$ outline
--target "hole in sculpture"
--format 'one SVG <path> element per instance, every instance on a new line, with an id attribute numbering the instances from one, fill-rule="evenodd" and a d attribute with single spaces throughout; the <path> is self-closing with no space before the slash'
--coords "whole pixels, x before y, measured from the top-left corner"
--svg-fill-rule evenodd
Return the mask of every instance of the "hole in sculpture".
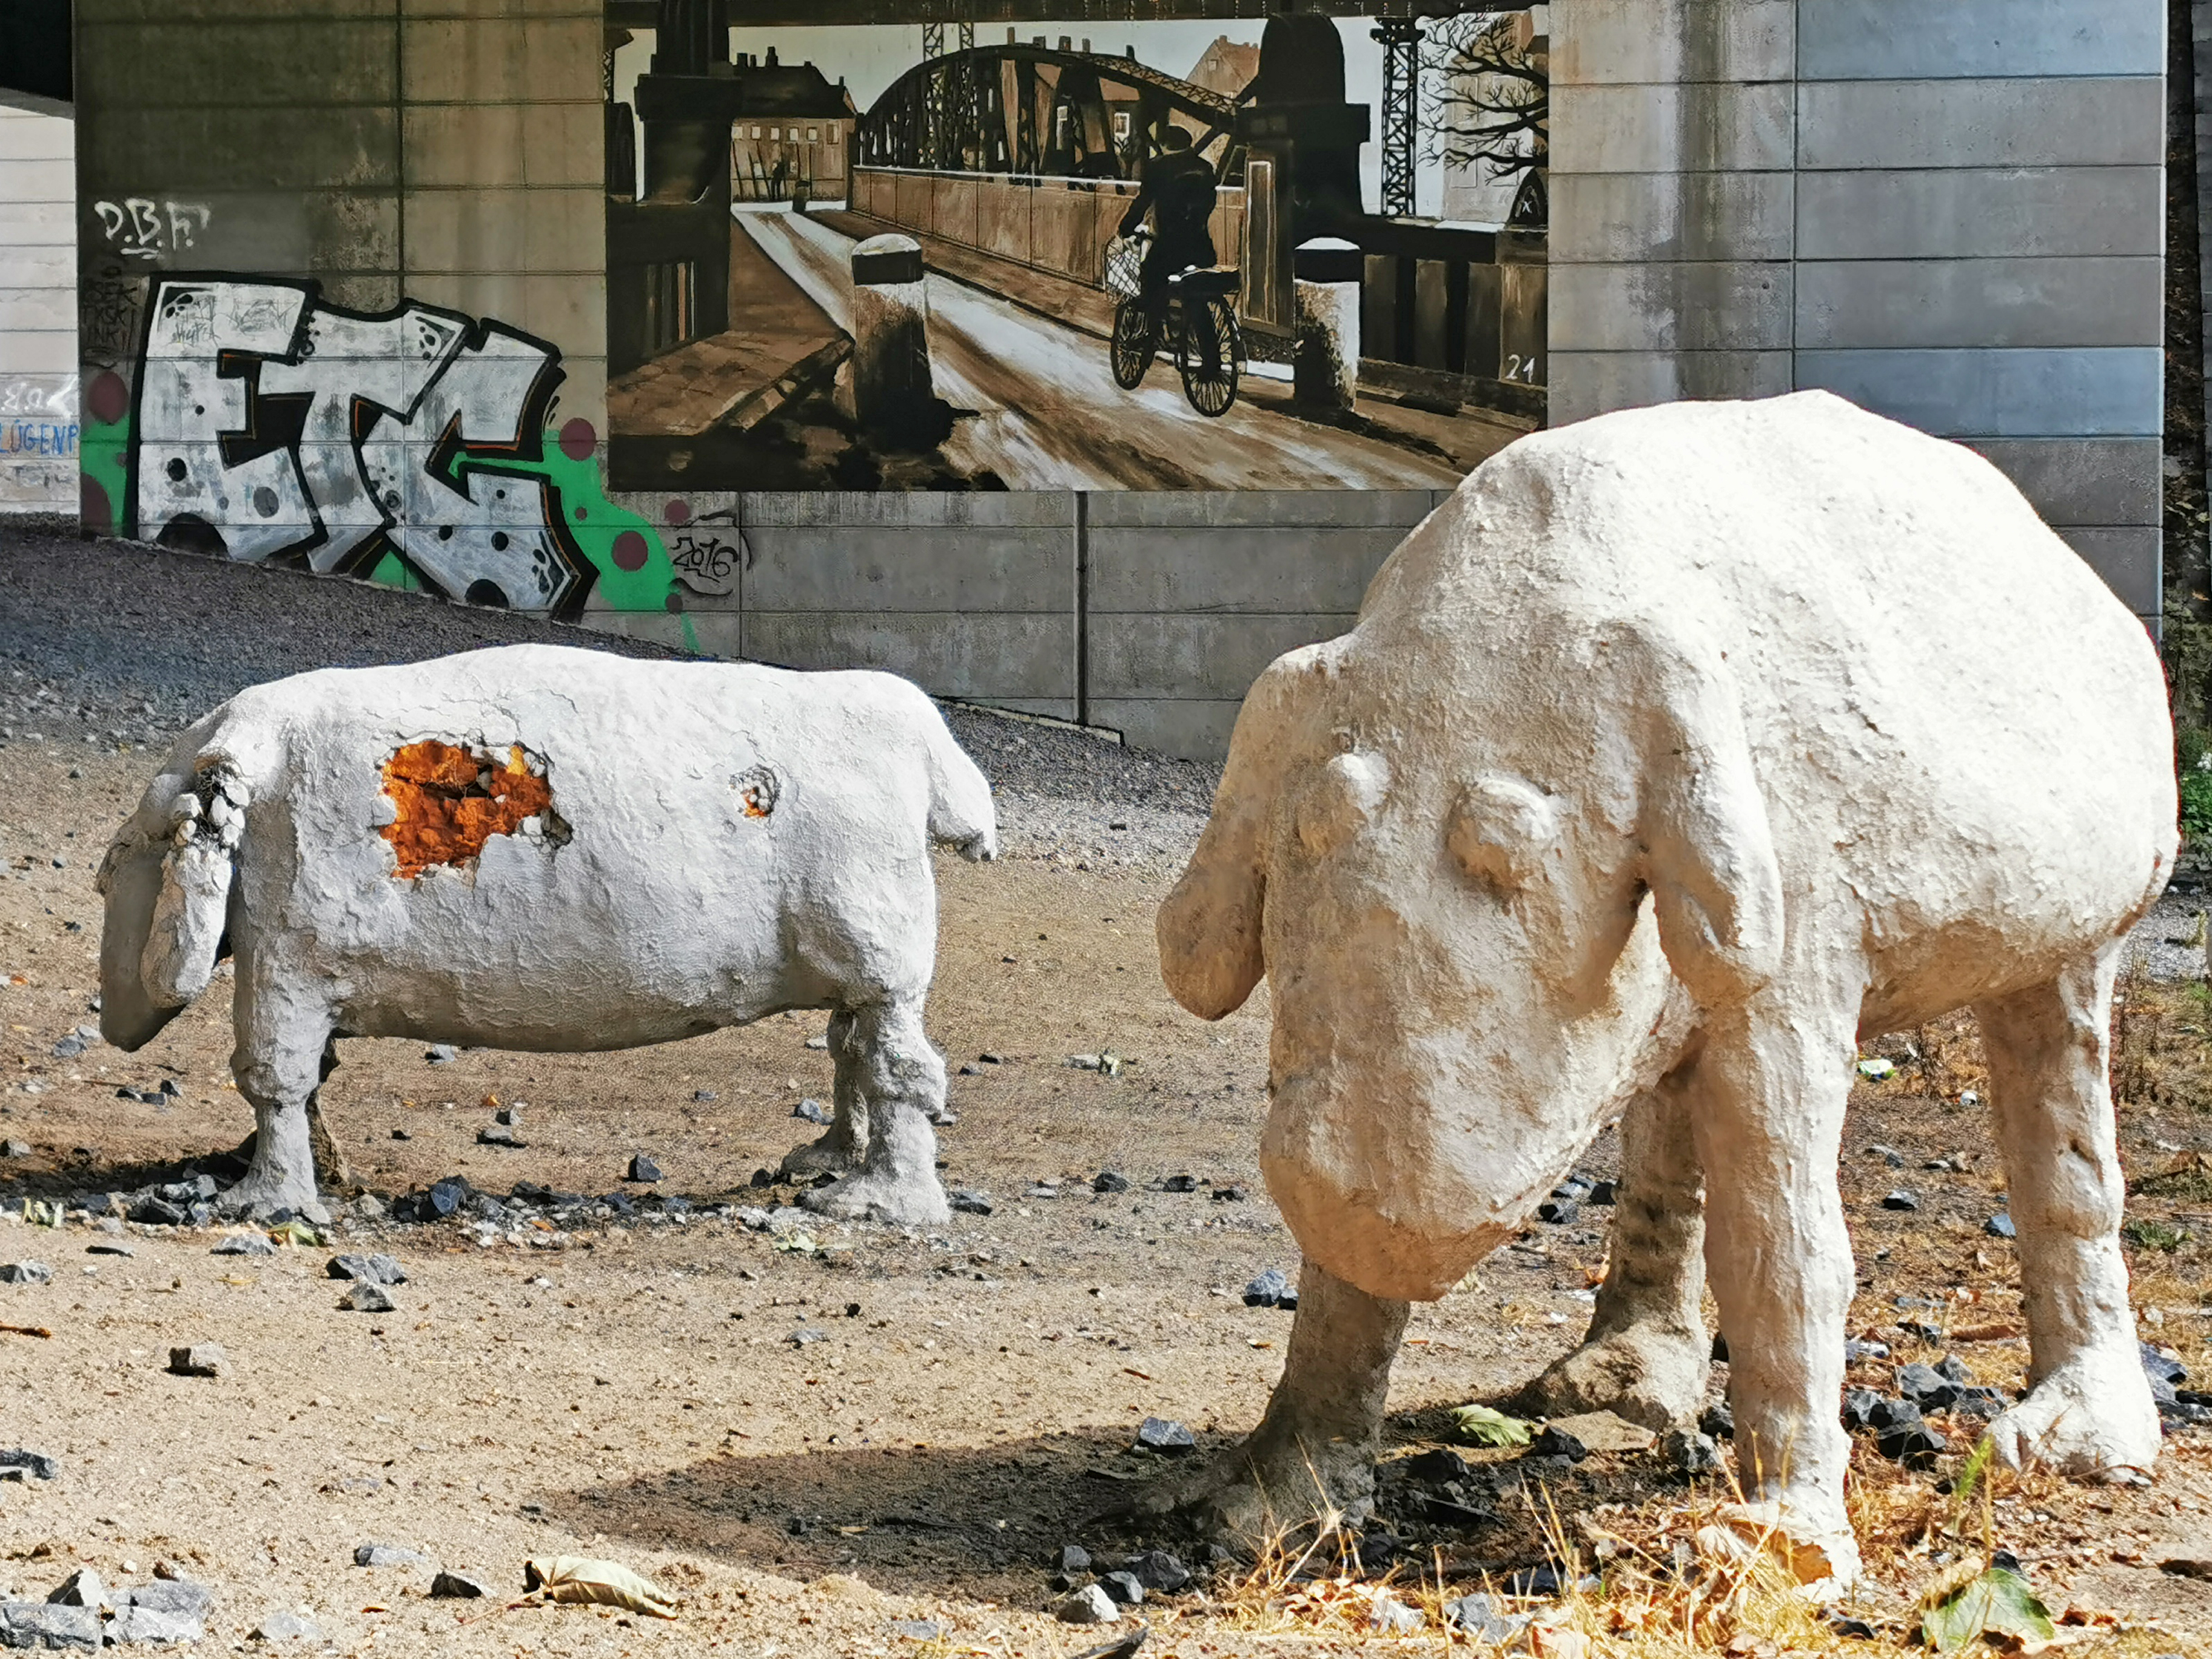
<path id="1" fill-rule="evenodd" d="M 528 819 L 538 818 L 543 837 L 558 846 L 568 839 L 567 827 L 551 811 L 552 794 L 544 761 L 515 744 L 502 763 L 488 752 L 428 738 L 401 747 L 383 768 L 384 792 L 394 803 L 398 817 L 380 832 L 394 848 L 397 877 L 411 879 L 433 866 L 471 866 L 492 835 L 514 835 Z"/>

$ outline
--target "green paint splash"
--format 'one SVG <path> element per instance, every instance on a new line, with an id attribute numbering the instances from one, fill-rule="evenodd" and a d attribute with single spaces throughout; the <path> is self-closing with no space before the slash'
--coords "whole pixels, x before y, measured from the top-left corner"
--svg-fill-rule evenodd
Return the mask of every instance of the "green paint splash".
<path id="1" fill-rule="evenodd" d="M 80 429 L 80 465 L 82 477 L 101 488 L 108 501 L 111 516 L 106 532 L 121 535 L 127 530 L 122 522 L 127 495 L 128 461 L 132 425 L 128 413 L 112 422 L 85 418 Z"/>

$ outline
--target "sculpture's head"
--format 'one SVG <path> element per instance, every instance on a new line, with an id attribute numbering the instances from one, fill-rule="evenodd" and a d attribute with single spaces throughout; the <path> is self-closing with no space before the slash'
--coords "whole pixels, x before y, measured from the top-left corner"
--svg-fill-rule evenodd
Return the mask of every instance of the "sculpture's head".
<path id="1" fill-rule="evenodd" d="M 1166 983 L 1193 1013 L 1218 1018 L 1241 1005 L 1264 974 L 1273 992 L 1272 1109 L 1261 1150 L 1267 1182 L 1309 1259 L 1373 1295 L 1414 1299 L 1439 1296 L 1519 1224 L 1588 1140 L 1599 1116 L 1660 1062 L 1662 1024 L 1686 1030 L 1689 998 L 1711 1009 L 1743 1000 L 1774 969 L 1783 935 L 1780 875 L 1728 671 L 1632 628 L 1553 615 L 1517 617 L 1492 638 L 1434 617 L 1413 628 L 1369 619 L 1353 635 L 1279 659 L 1247 698 L 1209 827 L 1157 924 Z"/>

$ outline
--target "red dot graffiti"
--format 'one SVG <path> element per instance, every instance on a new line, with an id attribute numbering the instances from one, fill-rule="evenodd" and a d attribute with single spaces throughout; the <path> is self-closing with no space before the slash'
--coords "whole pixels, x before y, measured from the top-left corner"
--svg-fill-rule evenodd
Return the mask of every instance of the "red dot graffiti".
<path id="1" fill-rule="evenodd" d="M 635 572 L 642 568 L 647 561 L 649 550 L 644 536 L 634 530 L 621 532 L 615 538 L 611 549 L 611 557 L 617 567 L 626 572 Z"/>
<path id="2" fill-rule="evenodd" d="M 111 423 L 122 418 L 129 408 L 129 389 L 120 376 L 112 371 L 104 371 L 94 378 L 86 393 L 86 408 L 94 419 L 105 423 Z"/>
<path id="3" fill-rule="evenodd" d="M 107 493 L 102 485 L 92 478 L 81 478 L 81 520 L 86 530 L 103 533 L 107 532 L 112 526 L 112 508 Z"/>
<path id="4" fill-rule="evenodd" d="M 562 453 L 572 461 L 580 462 L 589 458 L 596 448 L 597 434 L 593 425 L 588 419 L 578 416 L 569 420 L 561 428 L 558 442 Z"/>
<path id="5" fill-rule="evenodd" d="M 665 522 L 672 526 L 681 526 L 689 523 L 692 512 L 687 501 L 672 500 L 666 503 L 665 509 Z"/>

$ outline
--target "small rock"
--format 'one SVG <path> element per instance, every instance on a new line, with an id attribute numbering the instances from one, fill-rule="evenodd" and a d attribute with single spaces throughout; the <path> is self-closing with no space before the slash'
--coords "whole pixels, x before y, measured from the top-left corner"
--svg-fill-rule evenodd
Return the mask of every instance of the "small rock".
<path id="1" fill-rule="evenodd" d="M 1698 1426 L 1702 1432 L 1716 1439 L 1733 1439 L 1732 1408 L 1724 1400 L 1707 1407 L 1700 1415 Z"/>
<path id="2" fill-rule="evenodd" d="M 2008 1213 L 2000 1212 L 1989 1217 L 1983 1224 L 1983 1232 L 1990 1237 L 2005 1239 L 2016 1239 L 2017 1229 L 2012 1217 Z"/>
<path id="3" fill-rule="evenodd" d="M 1662 1451 L 1670 1467 L 1680 1473 L 1692 1476 L 1701 1476 L 1717 1473 L 1722 1464 L 1717 1443 L 1708 1435 L 1676 1430 L 1669 1432 L 1662 1443 Z"/>
<path id="4" fill-rule="evenodd" d="M 514 1127 L 504 1122 L 495 1122 L 478 1128 L 476 1139 L 478 1145 L 510 1149 L 524 1149 L 527 1144 L 520 1139 Z"/>
<path id="5" fill-rule="evenodd" d="M 892 1621 L 890 1627 L 892 1633 L 921 1642 L 937 1641 L 943 1635 L 943 1626 L 936 1621 L 923 1620 Z"/>
<path id="6" fill-rule="evenodd" d="M 1917 1212 L 1921 1206 L 1920 1196 L 1911 1189 L 1893 1189 L 1881 1201 L 1881 1207 L 1886 1210 L 1899 1212 Z"/>
<path id="7" fill-rule="evenodd" d="M 1477 1642 L 1502 1645 L 1520 1633 L 1529 1621 L 1528 1614 L 1504 1615 L 1498 1612 L 1489 1595 L 1471 1594 L 1444 1603 L 1443 1610 L 1446 1627 L 1467 1631 Z"/>
<path id="8" fill-rule="evenodd" d="M 1279 1268 L 1270 1267 L 1246 1285 L 1243 1292 L 1243 1304 L 1249 1307 L 1277 1307 L 1282 1305 L 1286 1296 L 1290 1298 L 1290 1305 L 1295 1308 L 1297 1293 L 1287 1277 Z"/>
<path id="9" fill-rule="evenodd" d="M 265 1234 L 254 1231 L 232 1235 L 225 1237 L 211 1249 L 210 1255 L 229 1256 L 268 1256 L 276 1255 L 277 1248 Z"/>
<path id="10" fill-rule="evenodd" d="M 223 1375 L 228 1369 L 227 1356 L 220 1344 L 204 1343 L 170 1347 L 168 1370 L 172 1374 L 185 1376 L 213 1378 Z"/>
<path id="11" fill-rule="evenodd" d="M 1887 1359 L 1891 1357 L 1891 1349 L 1887 1344 L 1874 1340 L 1846 1339 L 1844 1349 L 1844 1364 L 1848 1366 L 1871 1360 Z"/>
<path id="12" fill-rule="evenodd" d="M 1908 1400 L 1881 1400 L 1869 1411 L 1869 1425 L 1876 1435 L 1877 1444 L 1883 1455 L 1915 1468 L 1931 1466 L 1936 1455 L 1948 1449 L 1947 1437 L 1924 1425 L 1920 1408 Z"/>
<path id="13" fill-rule="evenodd" d="M 107 1645 L 191 1644 L 201 1640 L 205 1633 L 201 1617 L 154 1607 L 132 1604 L 121 1607 L 105 1627 L 104 1635 Z"/>
<path id="14" fill-rule="evenodd" d="M 1125 1176 L 1112 1170 L 1102 1170 L 1095 1176 L 1091 1184 L 1094 1192 L 1103 1194 L 1122 1193 L 1130 1189 L 1130 1183 Z"/>
<path id="15" fill-rule="evenodd" d="M 714 1103 L 719 1099 L 718 1091 L 711 1089 L 700 1089 L 694 1091 L 692 1097 L 695 1103 Z"/>
<path id="16" fill-rule="evenodd" d="M 1106 1590 L 1095 1583 L 1076 1590 L 1054 1605 L 1053 1613 L 1060 1621 L 1077 1625 L 1091 1625 L 1116 1622 L 1120 1616 L 1119 1609 Z"/>
<path id="17" fill-rule="evenodd" d="M 100 1575 L 94 1568 L 82 1567 L 74 1571 L 46 1598 L 48 1603 L 61 1606 L 100 1608 L 107 1605 L 107 1591 Z"/>
<path id="18" fill-rule="evenodd" d="M 434 1559 L 422 1553 L 399 1546 L 374 1541 L 357 1546 L 352 1555 L 356 1567 L 371 1568 L 399 1567 L 435 1569 L 436 1564 Z"/>
<path id="19" fill-rule="evenodd" d="M 138 1198 L 128 1210 L 128 1220 L 143 1224 L 175 1226 L 184 1224 L 190 1212 L 186 1206 L 155 1194 L 149 1194 Z"/>
<path id="20" fill-rule="evenodd" d="M 1193 1575 L 1188 1567 L 1174 1553 L 1157 1549 L 1137 1555 L 1126 1563 L 1126 1568 L 1147 1591 L 1171 1595 L 1190 1583 Z"/>
<path id="21" fill-rule="evenodd" d="M 1934 1369 L 1940 1376 L 1963 1388 L 1972 1385 L 1976 1380 L 1971 1370 L 1954 1354 L 1948 1354 L 1937 1362 Z"/>
<path id="22" fill-rule="evenodd" d="M 27 1649 L 99 1649 L 102 1635 L 100 1611 L 92 1607 L 68 1607 L 41 1602 L 0 1601 L 0 1647 Z"/>
<path id="23" fill-rule="evenodd" d="M 515 1101 L 508 1105 L 497 1109 L 495 1113 L 495 1122 L 504 1126 L 519 1127 L 525 1121 L 524 1114 L 528 1103 L 523 1101 Z"/>
<path id="24" fill-rule="evenodd" d="M 977 1058 L 982 1064 L 999 1065 L 1004 1063 L 1003 1056 L 995 1051 L 983 1051 L 978 1054 Z"/>
<path id="25" fill-rule="evenodd" d="M 1584 1201 L 1594 1206 L 1610 1207 L 1617 1204 L 1618 1182 L 1610 1179 L 1601 1179 L 1593 1182 Z"/>
<path id="26" fill-rule="evenodd" d="M 458 1212 L 474 1190 L 465 1178 L 456 1176 L 445 1178 L 433 1184 L 422 1196 L 422 1201 L 428 1212 L 423 1218 L 446 1218 Z"/>
<path id="27" fill-rule="evenodd" d="M 1405 1461 L 1404 1469 L 1411 1479 L 1425 1485 L 1440 1486 L 1451 1481 L 1465 1479 L 1474 1472 L 1467 1460 L 1455 1451 L 1442 1448 L 1431 1448 Z"/>
<path id="28" fill-rule="evenodd" d="M 0 1263 L 0 1283 L 31 1285 L 46 1285 L 52 1280 L 52 1270 L 49 1265 L 37 1261 L 25 1261 L 18 1262 Z"/>
<path id="29" fill-rule="evenodd" d="M 408 1276 L 398 1259 L 387 1254 L 362 1255 L 348 1253 L 334 1256 L 326 1263 L 325 1273 L 329 1279 L 358 1281 L 386 1287 L 406 1283 Z"/>
<path id="30" fill-rule="evenodd" d="M 1652 1431 L 1623 1419 L 1611 1412 L 1603 1410 L 1549 1419 L 1549 1429 L 1574 1440 L 1588 1451 L 1621 1454 L 1638 1453 L 1652 1448 L 1657 1437 Z"/>
<path id="31" fill-rule="evenodd" d="M 424 1058 L 432 1065 L 441 1065 L 454 1062 L 459 1057 L 458 1050 L 453 1044 L 433 1044 L 426 1049 Z"/>
<path id="32" fill-rule="evenodd" d="M 2139 1355 L 2142 1368 L 2148 1376 L 2177 1387 L 2189 1381 L 2189 1372 L 2179 1359 L 2169 1357 L 2148 1343 L 2139 1343 Z"/>
<path id="33" fill-rule="evenodd" d="M 830 1125 L 834 1120 L 834 1114 L 818 1101 L 811 1098 L 802 1098 L 793 1109 L 793 1116 L 818 1125 Z"/>
<path id="34" fill-rule="evenodd" d="M 1870 1432 L 1874 1426 L 1874 1413 L 1884 1398 L 1875 1389 L 1862 1388 L 1846 1388 L 1843 1395 L 1840 1419 L 1846 1431 L 1855 1433 Z"/>
<path id="35" fill-rule="evenodd" d="M 1386 1590 L 1377 1594 L 1370 1607 L 1369 1624 L 1372 1630 L 1383 1634 L 1406 1634 L 1423 1628 L 1426 1621 L 1420 1611 L 1401 1601 Z"/>
<path id="36" fill-rule="evenodd" d="M 1134 1573 L 1126 1571 L 1119 1571 L 1102 1575 L 1098 1585 L 1118 1604 L 1132 1607 L 1141 1605 L 1145 1599 L 1146 1591 L 1144 1584 Z"/>
<path id="37" fill-rule="evenodd" d="M 201 1620 L 213 1606 L 214 1592 L 207 1586 L 172 1576 L 161 1576 L 165 1566 L 173 1576 L 175 1570 L 164 1561 L 155 1563 L 156 1580 L 148 1584 L 118 1589 L 111 1594 L 112 1602 Z"/>
<path id="38" fill-rule="evenodd" d="M 958 1066 L 957 1075 L 969 1077 L 982 1075 L 980 1067 L 971 1063 L 963 1063 Z"/>
<path id="39" fill-rule="evenodd" d="M 1580 1462 L 1589 1455 L 1589 1449 L 1574 1435 L 1553 1425 L 1547 1425 L 1533 1437 L 1526 1455 L 1531 1457 L 1564 1457 L 1573 1462 Z"/>
<path id="40" fill-rule="evenodd" d="M 1242 1202 L 1247 1199 L 1247 1191 L 1242 1184 L 1231 1182 L 1214 1185 L 1208 1194 L 1214 1202 Z"/>
<path id="41" fill-rule="evenodd" d="M 1139 1449 L 1166 1455 L 1182 1455 L 1195 1449 L 1195 1441 L 1190 1431 L 1180 1422 L 1148 1416 L 1144 1419 L 1136 1433 L 1135 1446 Z"/>
<path id="42" fill-rule="evenodd" d="M 1166 1177 L 1162 1183 L 1161 1191 L 1170 1193 L 1191 1193 L 1195 1191 L 1198 1184 L 1195 1176 L 1187 1174 L 1176 1174 Z"/>
<path id="43" fill-rule="evenodd" d="M 648 1155 L 640 1152 L 633 1156 L 628 1165 L 624 1179 L 635 1182 L 649 1183 L 657 1182 L 664 1178 L 660 1166 Z"/>
<path id="44" fill-rule="evenodd" d="M 135 1256 L 135 1250 L 133 1247 L 119 1241 L 94 1242 L 87 1247 L 87 1254 L 128 1258 Z"/>
<path id="45" fill-rule="evenodd" d="M 434 1577 L 428 1593 L 431 1597 L 441 1599 L 482 1599 L 489 1594 L 488 1587 L 477 1577 L 441 1569 Z"/>
<path id="46" fill-rule="evenodd" d="M 1056 1571 L 1066 1574 L 1074 1574 L 1087 1571 L 1092 1567 L 1092 1558 L 1087 1550 L 1079 1546 L 1067 1543 L 1060 1547 L 1054 1559 Z"/>
<path id="47" fill-rule="evenodd" d="M 16 1159 L 29 1158 L 33 1155 L 33 1149 L 27 1142 L 14 1139 L 0 1139 L 0 1158 Z"/>
<path id="48" fill-rule="evenodd" d="M 805 1039 L 804 1047 L 809 1050 L 820 1051 L 826 1051 L 829 1045 L 826 1035 L 817 1035 Z"/>
<path id="49" fill-rule="evenodd" d="M 0 1449 L 0 1477 L 11 1471 L 42 1480 L 53 1480 L 59 1476 L 61 1467 L 59 1460 L 52 1455 L 25 1449 Z"/>
<path id="50" fill-rule="evenodd" d="M 322 1640 L 322 1632 L 318 1624 L 312 1620 L 288 1610 L 277 1609 L 265 1615 L 252 1632 L 252 1638 L 270 1643 L 315 1642 Z"/>
<path id="51" fill-rule="evenodd" d="M 994 1212 L 994 1206 L 987 1194 L 963 1189 L 954 1189 L 947 1194 L 951 1208 L 957 1212 L 988 1216 Z"/>
<path id="52" fill-rule="evenodd" d="M 1925 1364 L 1911 1364 L 1898 1369 L 1894 1382 L 1899 1395 L 1923 1412 L 1948 1410 L 1961 1395 L 1960 1385 Z"/>
<path id="53" fill-rule="evenodd" d="M 1580 1203 L 1575 1197 L 1555 1194 L 1539 1203 L 1536 1213 L 1540 1220 L 1553 1224 L 1564 1224 L 1573 1222 L 1579 1215 Z"/>
<path id="54" fill-rule="evenodd" d="M 787 1339 L 793 1347 L 803 1347 L 826 1340 L 826 1334 L 818 1329 L 811 1328 L 799 1328 L 791 1332 Z"/>
<path id="55" fill-rule="evenodd" d="M 387 1291 L 379 1285 L 364 1281 L 356 1283 L 337 1303 L 339 1310 L 379 1314 L 394 1311 L 396 1305 Z"/>

